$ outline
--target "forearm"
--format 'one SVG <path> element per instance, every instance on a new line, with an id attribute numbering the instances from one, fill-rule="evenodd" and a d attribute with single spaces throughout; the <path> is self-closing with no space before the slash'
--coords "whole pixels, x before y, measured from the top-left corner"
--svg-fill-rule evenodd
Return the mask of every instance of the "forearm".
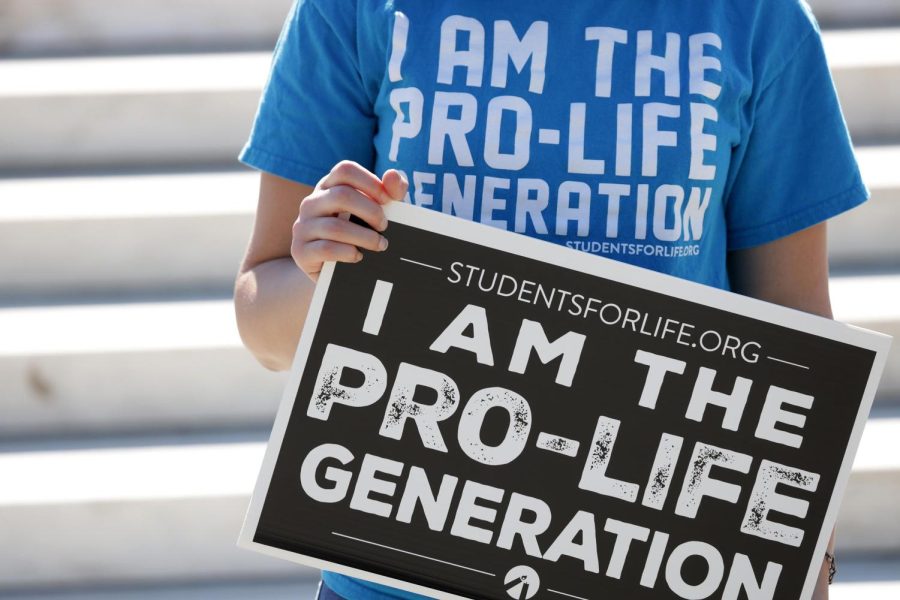
<path id="1" fill-rule="evenodd" d="M 384 250 L 388 243 L 381 233 L 388 225 L 381 205 L 393 199 L 400 200 L 406 193 L 408 184 L 398 171 L 387 170 L 382 180 L 358 164 L 350 161 L 341 161 L 313 187 L 266 173 L 261 174 L 259 200 L 253 233 L 235 283 L 234 300 L 238 329 L 244 344 L 262 365 L 272 370 L 286 370 L 290 368 L 302 328 L 322 265 L 328 261 L 359 262 L 363 250 L 375 252 Z M 342 215 L 352 215 L 366 223 L 368 228 L 345 220 Z"/>
<path id="2" fill-rule="evenodd" d="M 290 368 L 315 285 L 289 256 L 263 262 L 239 274 L 235 283 L 234 300 L 238 329 L 243 343 L 263 366 L 274 371 L 286 370 Z"/>

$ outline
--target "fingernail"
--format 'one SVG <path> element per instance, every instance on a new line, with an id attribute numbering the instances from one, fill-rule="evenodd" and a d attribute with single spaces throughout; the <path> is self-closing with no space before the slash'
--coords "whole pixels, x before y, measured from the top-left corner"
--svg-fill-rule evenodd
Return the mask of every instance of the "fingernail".
<path id="1" fill-rule="evenodd" d="M 359 262 L 363 259 L 363 255 L 360 251 L 360 253 L 357 253 L 356 257 L 355 262 Z"/>
<path id="2" fill-rule="evenodd" d="M 380 224 L 379 229 L 381 231 L 383 231 L 387 229 L 389 222 L 385 217 Z"/>
<path id="3" fill-rule="evenodd" d="M 385 237 L 381 237 L 379 241 L 379 250 L 382 251 L 386 250 L 388 247 L 388 241 Z"/>

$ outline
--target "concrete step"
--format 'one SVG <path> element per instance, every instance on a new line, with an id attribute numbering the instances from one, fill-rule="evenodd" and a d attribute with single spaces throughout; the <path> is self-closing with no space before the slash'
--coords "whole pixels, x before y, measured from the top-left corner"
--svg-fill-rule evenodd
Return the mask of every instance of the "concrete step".
<path id="1" fill-rule="evenodd" d="M 3 416 L 0 420 L 0 437 L 23 437 L 40 434 L 69 435 L 96 432 L 165 429 L 201 429 L 219 427 L 270 426 L 285 383 L 285 374 L 265 371 L 242 346 L 236 328 L 231 301 L 217 300 L 2 309 L 0 315 L 0 400 Z"/>
<path id="2" fill-rule="evenodd" d="M 896 500 L 900 491 L 900 418 L 900 412 L 893 410 L 880 419 L 878 410 L 867 424 L 839 515 L 837 530 L 837 546 L 842 553 L 880 554 L 900 555 L 900 504 Z"/>
<path id="3" fill-rule="evenodd" d="M 317 591 L 318 579 L 312 572 L 309 577 L 297 580 L 281 578 L 255 582 L 234 581 L 230 582 L 196 582 L 190 583 L 135 586 L 106 586 L 97 588 L 56 590 L 53 589 L 4 594 L 4 600 L 212 600 L 315 600 Z M 873 600 L 881 600 L 881 596 L 873 596 Z"/>
<path id="4" fill-rule="evenodd" d="M 0 55 L 33 55 L 112 52 L 191 50 L 215 48 L 271 48 L 290 6 L 290 0 L 257 0 L 250 11 L 246 3 L 232 0 L 132 0 L 126 3 L 108 0 L 5 0 L 0 6 Z"/>
<path id="5" fill-rule="evenodd" d="M 236 328 L 231 299 L 171 302 L 0 308 L 0 395 L 4 417 L 0 421 L 0 437 L 169 428 L 198 428 L 271 424 L 285 381 L 285 373 L 272 373 L 259 366 L 241 344 Z M 900 337 L 900 276 L 835 278 L 832 287 L 837 318 Z M 900 350 L 895 345 L 880 388 L 878 404 L 886 406 L 900 399 Z"/>
<path id="6" fill-rule="evenodd" d="M 829 597 L 833 600 L 857 600 L 861 598 L 868 600 L 896 600 L 900 595 L 900 581 L 896 579 L 885 581 L 858 581 L 850 583 L 837 582 L 830 590 Z M 891 567 L 900 569 L 900 565 L 895 564 Z"/>
<path id="7" fill-rule="evenodd" d="M 236 164 L 236 155 L 248 135 L 270 59 L 268 52 L 130 56 L 0 61 L 0 127 L 6 139 L 16 140 L 16 144 L 0 144 L 0 170 L 8 172 L 20 169 L 50 169 L 103 165 L 145 165 Z"/>
<path id="8" fill-rule="evenodd" d="M 135 0 L 125 3 L 108 0 L 6 0 L 0 7 L 0 55 L 38 55 L 95 52 L 125 52 L 180 49 L 271 47 L 290 5 L 290 0 L 257 0 L 252 11 L 239 0 Z M 857 0 L 851 3 L 840 0 L 809 0 L 815 15 L 824 27 L 900 23 L 900 5 L 894 0 Z"/>
<path id="9" fill-rule="evenodd" d="M 190 583 L 135 586 L 107 586 L 98 588 L 30 591 L 4 594 L 5 600 L 214 600 L 315 600 L 319 580 L 311 573 L 309 577 L 297 580 L 280 578 L 262 581 L 200 582 Z M 888 596 L 870 596 L 875 600 L 887 600 Z"/>
<path id="10" fill-rule="evenodd" d="M 239 582 L 221 583 L 200 582 L 186 585 L 168 585 L 133 587 L 106 587 L 76 590 L 44 590 L 36 592 L 15 593 L 4 595 L 5 600 L 206 600 L 210 599 L 225 600 L 314 600 L 317 586 L 315 579 L 281 581 L 277 580 L 252 583 Z M 830 600 L 896 600 L 900 595 L 900 560 L 841 559 L 840 564 L 840 573 L 830 591 Z"/>
<path id="11" fill-rule="evenodd" d="M 256 579 L 279 576 L 315 578 L 313 570 L 235 548 L 235 542 L 264 451 L 265 442 L 242 439 L 184 439 L 130 440 L 131 445 L 90 448 L 6 446 L 0 458 L 0 539 L 19 541 L 0 546 L 0 592 L 52 586 L 124 585 L 131 581 L 162 582 L 217 579 Z M 839 544 L 844 556 L 860 551 L 900 553 L 900 504 L 893 502 L 900 486 L 900 418 L 873 419 L 867 426 L 841 514 Z"/>
<path id="12" fill-rule="evenodd" d="M 843 0 L 807 0 L 811 7 L 817 19 L 823 27 L 857 27 L 900 23 L 900 4 L 895 0 L 856 0 L 850 3 Z"/>
<path id="13" fill-rule="evenodd" d="M 0 497 L 0 539 L 21 541 L 3 545 L 0 573 L 0 590 L 52 585 L 119 584 L 135 581 L 185 581 L 198 578 L 246 579 L 275 576 L 309 575 L 308 569 L 236 548 L 235 544 L 264 450 L 264 442 L 226 441 L 219 443 L 174 443 L 168 440 L 158 445 L 0 453 L 0 472 L 4 481 Z"/>
<path id="14" fill-rule="evenodd" d="M 877 402 L 880 406 L 900 406 L 900 275 L 896 274 L 881 275 L 836 277 L 831 279 L 830 291 L 834 314 L 836 319 L 890 335 L 894 340 L 880 384 Z"/>
<path id="15" fill-rule="evenodd" d="M 247 171 L 208 172 L 0 179 L 0 220 L 0 303 L 58 302 L 117 297 L 200 294 L 225 296 L 230 293 L 241 256 L 249 238 L 257 193 L 257 174 Z M 837 218 L 830 229 L 831 263 L 840 269 L 881 267 L 900 269 L 900 240 L 894 226 L 900 215 L 900 146 L 859 148 L 858 154 L 864 176 L 874 195 L 870 202 Z"/>
<path id="16" fill-rule="evenodd" d="M 824 36 L 825 48 L 848 126 L 856 143 L 891 143 L 900 139 L 900 28 L 864 29 L 828 32 Z"/>
<path id="17" fill-rule="evenodd" d="M 872 146 L 857 148 L 857 155 L 864 179 L 872 194 L 871 199 L 862 206 L 838 216 L 829 224 L 829 244 L 831 265 L 844 269 L 864 267 L 900 268 L 900 238 L 896 231 L 896 224 L 900 218 L 900 152 L 900 146 Z"/>
<path id="18" fill-rule="evenodd" d="M 81 297 L 197 293 L 222 295 L 230 294 L 242 255 L 249 238 L 258 189 L 258 176 L 250 171 L 170 174 L 0 179 L 0 249 L 0 303 L 24 303 L 34 299 L 76 300 Z"/>
<path id="19" fill-rule="evenodd" d="M 0 145 L 0 170 L 44 169 L 98 165 L 166 165 L 208 163 L 231 163 L 247 136 L 261 88 L 269 67 L 268 52 L 184 55 L 0 61 L 0 131 L 19 143 Z M 856 142 L 900 140 L 900 28 L 864 32 L 844 31 L 826 33 L 826 42 L 845 111 Z"/>

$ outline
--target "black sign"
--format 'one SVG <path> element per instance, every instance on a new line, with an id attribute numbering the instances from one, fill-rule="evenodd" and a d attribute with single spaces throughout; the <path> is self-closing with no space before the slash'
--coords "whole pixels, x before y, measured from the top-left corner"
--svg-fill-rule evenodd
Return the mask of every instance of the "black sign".
<path id="1" fill-rule="evenodd" d="M 794 600 L 809 599 L 886 355 L 889 338 L 871 332 L 396 202 L 388 207 L 390 248 L 354 264 L 329 265 L 322 271 L 241 538 L 241 545 L 281 557 L 433 596 L 477 598 Z"/>

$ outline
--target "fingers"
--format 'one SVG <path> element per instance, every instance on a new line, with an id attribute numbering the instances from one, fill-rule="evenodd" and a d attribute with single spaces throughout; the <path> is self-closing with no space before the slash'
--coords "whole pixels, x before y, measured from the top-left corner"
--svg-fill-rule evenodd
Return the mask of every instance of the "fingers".
<path id="1" fill-rule="evenodd" d="M 379 233 L 384 231 L 388 224 L 382 205 L 393 200 L 402 200 L 407 193 L 408 183 L 398 170 L 389 169 L 381 179 L 357 163 L 350 161 L 341 161 L 318 183 L 314 191 L 301 202 L 299 214 L 294 224 L 291 253 L 296 263 L 311 279 L 316 280 L 324 261 L 357 262 L 363 258 L 361 250 L 382 251 L 388 247 L 387 239 Z M 353 215 L 367 224 L 371 229 L 342 218 Z"/>
<path id="2" fill-rule="evenodd" d="M 305 222 L 299 229 L 298 234 L 302 241 L 311 242 L 315 240 L 329 240 L 373 251 L 384 251 L 388 245 L 387 239 L 375 231 L 336 217 L 318 217 Z"/>
<path id="3" fill-rule="evenodd" d="M 367 169 L 352 161 L 345 160 L 338 163 L 332 169 L 319 183 L 317 187 L 324 190 L 333 188 L 337 186 L 348 186 L 361 192 L 373 200 L 382 204 L 388 202 L 392 199 L 383 186 L 381 180 Z"/>
<path id="4" fill-rule="evenodd" d="M 383 185 L 389 196 L 393 199 L 398 201 L 402 201 L 408 190 L 408 183 L 398 170 L 390 169 L 384 173 L 382 179 Z"/>
<path id="5" fill-rule="evenodd" d="M 318 239 L 310 242 L 299 243 L 295 242 L 292 248 L 292 255 L 296 263 L 308 276 L 314 280 L 322 268 L 323 263 L 329 261 L 352 263 L 359 262 L 363 256 L 359 249 L 352 245 L 335 241 Z"/>
<path id="6" fill-rule="evenodd" d="M 349 213 L 361 219 L 378 231 L 383 231 L 387 226 L 387 221 L 382 206 L 348 185 L 343 184 L 312 194 L 301 203 L 299 217 L 303 221 L 345 213 Z"/>

